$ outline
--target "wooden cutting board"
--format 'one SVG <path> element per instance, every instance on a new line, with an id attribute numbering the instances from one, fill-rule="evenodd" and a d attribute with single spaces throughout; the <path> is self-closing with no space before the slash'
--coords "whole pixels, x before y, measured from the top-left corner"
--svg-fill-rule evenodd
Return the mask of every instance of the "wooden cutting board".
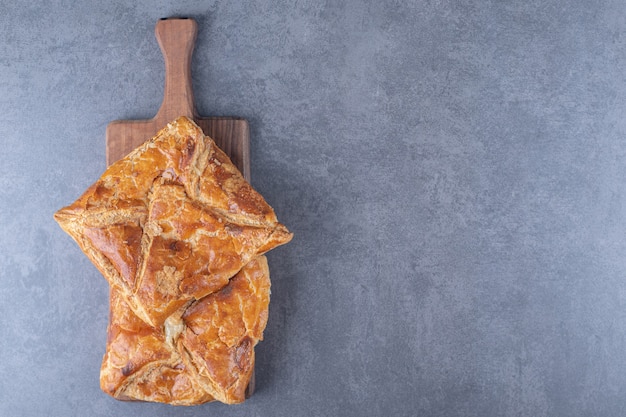
<path id="1" fill-rule="evenodd" d="M 243 174 L 246 180 L 250 181 L 250 161 L 249 128 L 246 120 L 235 117 L 202 117 L 197 114 L 191 80 L 191 60 L 197 33 L 197 23 L 191 18 L 169 18 L 158 21 L 155 28 L 155 34 L 165 60 L 165 83 L 163 103 L 157 113 L 151 120 L 119 120 L 111 122 L 106 128 L 106 161 L 108 165 L 122 158 L 135 148 L 152 137 L 168 123 L 180 116 L 190 117 L 204 130 L 231 159 Z"/>
<path id="2" fill-rule="evenodd" d="M 106 160 L 107 166 L 122 158 L 142 143 L 151 138 L 168 123 L 180 116 L 190 117 L 203 129 L 230 158 L 243 174 L 246 180 L 250 182 L 250 159 L 249 126 L 245 119 L 234 117 L 202 117 L 197 114 L 191 80 L 191 60 L 197 34 L 197 24 L 192 18 L 167 18 L 156 22 L 155 34 L 165 60 L 165 83 L 163 103 L 157 113 L 151 120 L 117 120 L 110 123 L 106 130 Z M 247 398 L 254 392 L 255 377 L 254 370 L 246 394 Z"/>

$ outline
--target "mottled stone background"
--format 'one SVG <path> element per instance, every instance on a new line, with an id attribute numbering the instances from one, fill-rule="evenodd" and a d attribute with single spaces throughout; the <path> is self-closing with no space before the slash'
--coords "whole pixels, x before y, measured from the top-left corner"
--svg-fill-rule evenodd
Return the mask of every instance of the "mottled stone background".
<path id="1" fill-rule="evenodd" d="M 0 413 L 4 416 L 555 416 L 625 416 L 626 407 L 626 5 L 623 1 L 310 1 L 60 1 L 0 2 Z M 253 182 L 295 234 L 294 241 L 269 255 L 273 280 L 271 312 L 265 339 L 257 348 L 257 393 L 246 404 L 229 407 L 214 403 L 192 408 L 117 402 L 99 391 L 98 380 L 107 323 L 107 283 L 51 218 L 54 211 L 74 200 L 103 170 L 105 125 L 113 119 L 148 118 L 155 114 L 162 99 L 163 63 L 153 32 L 157 18 L 177 15 L 195 17 L 200 28 L 192 67 L 197 104 L 202 115 L 237 115 L 250 120 Z"/>

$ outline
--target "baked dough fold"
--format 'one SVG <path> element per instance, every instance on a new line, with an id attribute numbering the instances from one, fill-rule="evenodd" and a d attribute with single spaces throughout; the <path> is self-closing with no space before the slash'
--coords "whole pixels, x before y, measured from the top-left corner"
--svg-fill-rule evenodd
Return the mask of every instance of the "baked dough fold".
<path id="1" fill-rule="evenodd" d="M 292 234 L 278 221 L 274 212 L 261 195 L 253 189 L 223 151 L 190 119 L 182 116 L 165 127 L 154 137 L 114 164 L 72 204 L 55 213 L 55 219 L 102 273 L 110 285 L 110 321 L 107 348 L 101 371 L 101 386 L 104 391 L 118 399 L 154 401 L 183 405 L 197 404 L 213 400 L 231 403 L 242 402 L 254 368 L 254 347 L 265 329 L 269 299 L 269 272 L 264 253 L 291 240 Z"/>
<path id="2" fill-rule="evenodd" d="M 107 348 L 102 365 L 100 382 L 103 391 L 118 399 L 162 402 L 174 405 L 195 405 L 214 400 L 230 404 L 243 402 L 254 367 L 254 347 L 261 338 L 267 321 L 270 289 L 269 272 L 265 256 L 260 256 L 249 262 L 223 289 L 196 302 L 190 307 L 171 316 L 162 327 L 152 327 L 138 318 L 115 287 L 111 289 L 110 325 L 108 331 Z"/>

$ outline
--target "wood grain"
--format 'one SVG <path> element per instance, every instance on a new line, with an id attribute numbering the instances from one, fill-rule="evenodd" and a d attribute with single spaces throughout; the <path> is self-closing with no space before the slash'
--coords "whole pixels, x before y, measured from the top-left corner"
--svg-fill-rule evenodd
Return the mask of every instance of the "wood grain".
<path id="1" fill-rule="evenodd" d="M 202 117 L 197 114 L 191 80 L 191 60 L 197 34 L 197 24 L 193 19 L 181 18 L 161 19 L 155 26 L 155 35 L 164 57 L 165 67 L 165 84 L 163 101 L 157 113 L 152 119 L 142 120 L 117 120 L 110 123 L 106 130 L 106 160 L 108 165 L 122 158 L 132 150 L 153 136 L 168 123 L 180 116 L 190 117 L 204 130 L 231 159 L 243 174 L 246 179 L 250 181 L 249 128 L 246 120 L 235 117 Z"/>
<path id="2" fill-rule="evenodd" d="M 152 119 L 142 120 L 117 120 L 108 124 L 106 131 L 106 160 L 107 166 L 124 157 L 131 151 L 153 136 L 168 123 L 180 116 L 190 117 L 201 127 L 205 134 L 211 137 L 216 143 L 230 158 L 243 174 L 246 180 L 250 182 L 250 157 L 249 126 L 245 119 L 234 117 L 200 117 L 196 110 L 191 78 L 191 60 L 197 34 L 197 24 L 193 19 L 183 18 L 171 18 L 158 21 L 155 28 L 155 35 L 164 57 L 165 67 L 165 84 L 163 101 L 157 113 Z M 249 397 L 254 393 L 255 383 L 255 374 L 254 369 L 245 396 Z"/>

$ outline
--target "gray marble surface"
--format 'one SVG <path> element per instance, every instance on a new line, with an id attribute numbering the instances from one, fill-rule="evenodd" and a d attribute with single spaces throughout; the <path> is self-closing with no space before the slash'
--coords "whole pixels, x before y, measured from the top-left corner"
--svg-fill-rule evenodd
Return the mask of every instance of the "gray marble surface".
<path id="1" fill-rule="evenodd" d="M 623 1 L 348 1 L 342 2 L 110 1 L 0 1 L 0 416 L 320 416 L 625 416 L 626 407 L 626 5 Z M 180 15 L 196 18 L 200 28 L 192 67 L 197 104 L 202 115 L 237 115 L 250 120 L 253 183 L 295 234 L 293 242 L 269 254 L 273 283 L 271 311 L 264 341 L 257 348 L 257 394 L 241 406 L 210 404 L 189 408 L 117 402 L 99 391 L 98 379 L 107 323 L 107 283 L 51 218 L 54 211 L 76 199 L 105 169 L 104 131 L 109 120 L 152 117 L 162 99 L 163 65 L 153 32 L 157 18 Z"/>

